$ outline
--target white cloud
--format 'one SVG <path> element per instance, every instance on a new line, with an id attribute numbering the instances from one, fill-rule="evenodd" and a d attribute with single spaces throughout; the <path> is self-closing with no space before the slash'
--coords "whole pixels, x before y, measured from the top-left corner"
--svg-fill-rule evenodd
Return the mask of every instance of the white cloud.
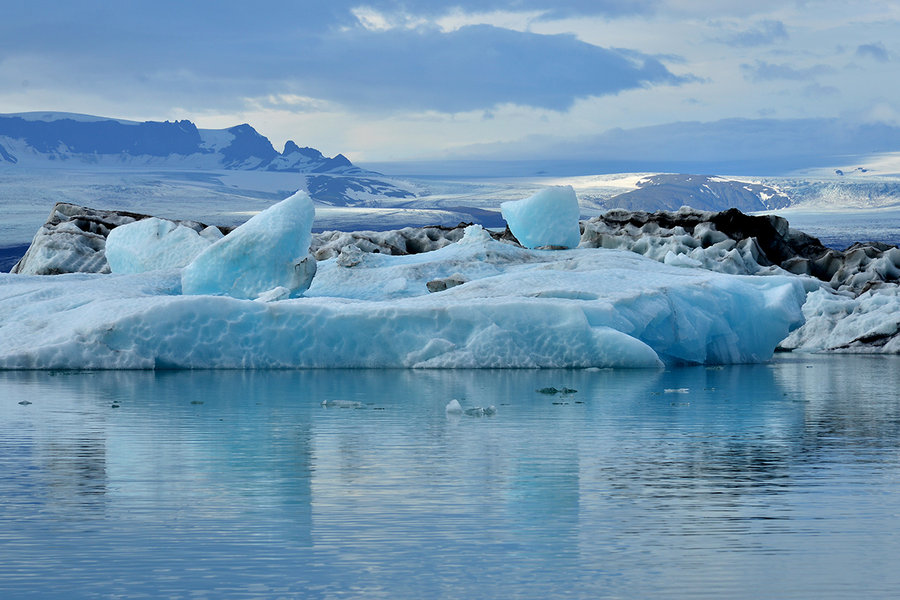
<path id="1" fill-rule="evenodd" d="M 386 13 L 368 6 L 361 6 L 351 9 L 351 12 L 362 27 L 370 31 L 377 32 L 384 32 L 396 29 L 414 29 L 418 27 L 429 25 L 429 20 L 425 18 L 416 16 L 403 12 L 398 12 Z"/>
<path id="2" fill-rule="evenodd" d="M 502 11 L 480 12 L 465 12 L 458 8 L 454 8 L 444 15 L 435 19 L 434 23 L 444 32 L 451 32 L 468 25 L 486 25 L 523 32 L 531 30 L 533 23 L 539 19 L 546 11 L 533 10 L 529 11 Z"/>

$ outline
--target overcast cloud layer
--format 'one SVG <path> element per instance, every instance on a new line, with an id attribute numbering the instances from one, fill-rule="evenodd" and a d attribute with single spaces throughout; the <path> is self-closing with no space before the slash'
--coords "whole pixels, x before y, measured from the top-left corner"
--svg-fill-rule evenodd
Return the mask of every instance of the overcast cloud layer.
<path id="1" fill-rule="evenodd" d="M 248 121 L 278 145 L 290 138 L 332 154 L 342 152 L 359 161 L 459 156 L 472 149 L 524 153 L 534 158 L 600 151 L 583 140 L 611 135 L 610 130 L 729 119 L 758 120 L 769 131 L 796 134 L 798 120 L 814 118 L 844 123 L 900 125 L 900 42 L 900 9 L 896 2 L 878 1 L 857 5 L 848 20 L 846 3 L 828 0 L 698 3 L 694 1 L 488 0 L 441 3 L 412 0 L 308 2 L 259 5 L 231 1 L 182 3 L 170 1 L 127 3 L 12 0 L 5 3 L 0 28 L 0 112 L 55 110 L 142 120 L 188 118 L 203 127 L 225 127 Z M 653 153 L 667 153 L 665 140 L 651 142 Z"/>

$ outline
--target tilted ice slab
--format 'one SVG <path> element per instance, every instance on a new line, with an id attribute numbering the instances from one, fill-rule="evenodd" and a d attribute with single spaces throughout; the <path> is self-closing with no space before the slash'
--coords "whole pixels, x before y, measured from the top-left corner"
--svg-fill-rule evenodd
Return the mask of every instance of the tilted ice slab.
<path id="1" fill-rule="evenodd" d="M 471 227 L 460 242 L 427 254 L 393 257 L 370 254 L 340 264 L 340 257 L 322 262 L 306 297 L 267 303 L 222 296 L 180 295 L 180 271 L 158 271 L 133 275 L 74 274 L 49 277 L 0 275 L 0 368 L 127 368 L 474 367 L 645 367 L 663 364 L 748 362 L 766 360 L 792 327 L 800 324 L 805 291 L 800 278 L 732 276 L 702 270 L 665 266 L 633 253 L 601 249 L 533 251 L 494 241 L 479 227 Z M 426 282 L 455 274 L 467 282 L 438 293 L 427 292 Z"/>
<path id="2" fill-rule="evenodd" d="M 182 292 L 193 295 L 222 294 L 238 298 L 253 299 L 267 293 L 295 297 L 300 295 L 308 288 L 316 270 L 316 260 L 309 253 L 312 223 L 314 216 L 313 202 L 305 191 L 299 192 L 259 213 L 243 224 L 199 253 L 182 271 Z"/>

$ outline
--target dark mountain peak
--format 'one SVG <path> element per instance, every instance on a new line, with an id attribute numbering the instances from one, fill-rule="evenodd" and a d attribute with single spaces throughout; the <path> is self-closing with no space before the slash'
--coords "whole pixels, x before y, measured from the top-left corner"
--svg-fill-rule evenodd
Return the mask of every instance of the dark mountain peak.
<path id="1" fill-rule="evenodd" d="M 361 174 L 343 154 L 328 158 L 315 148 L 301 147 L 292 140 L 285 143 L 283 153 L 279 153 L 267 138 L 246 123 L 217 131 L 201 130 L 188 119 L 138 122 L 64 113 L 0 114 L 0 164 L 14 164 L 21 161 L 20 148 L 30 149 L 24 156 L 28 160 L 41 159 L 57 161 L 73 160 L 92 164 L 104 159 L 107 164 L 140 165 L 143 160 L 164 158 L 173 165 L 184 159 L 186 165 L 211 164 L 227 169 L 261 169 L 274 171 L 340 174 Z M 201 155 L 204 159 L 198 163 L 195 159 Z"/>
<path id="2" fill-rule="evenodd" d="M 339 154 L 329 160 L 336 166 L 353 166 L 349 159 L 347 159 L 343 154 Z"/>
<path id="3" fill-rule="evenodd" d="M 228 128 L 228 131 L 236 135 L 241 135 L 245 134 L 254 135 L 252 134 L 259 135 L 256 131 L 250 124 L 244 123 Z"/>
<path id="4" fill-rule="evenodd" d="M 25 119 L 15 116 L 0 116 L 0 136 L 23 140 L 36 151 L 54 157 L 68 153 L 73 154 L 96 155 L 167 156 L 173 154 L 189 155 L 200 152 L 201 137 L 198 130 L 190 121 L 129 123 L 110 119 L 101 119 L 92 121 L 63 118 L 50 121 Z"/>
<path id="5" fill-rule="evenodd" d="M 354 168 L 354 166 L 343 154 L 339 154 L 332 158 L 323 158 L 320 163 L 313 171 L 319 173 L 325 173 L 338 170 L 344 170 L 348 168 Z"/>
<path id="6" fill-rule="evenodd" d="M 309 147 L 300 147 L 292 141 L 288 141 L 285 145 L 284 153 L 282 153 L 285 157 L 291 154 L 297 154 L 317 161 L 326 160 L 323 154 L 319 150 Z"/>
<path id="7" fill-rule="evenodd" d="M 269 162 L 276 157 L 278 153 L 267 138 L 258 133 L 250 124 L 242 124 L 230 128 L 226 130 L 234 136 L 231 144 L 222 150 L 224 166 L 228 168 L 245 166 L 251 168 L 255 168 Z M 254 161 L 255 165 L 245 165 L 249 161 Z"/>
<path id="8" fill-rule="evenodd" d="M 186 119 L 174 121 L 173 125 L 177 127 L 180 131 L 188 133 L 195 133 L 199 136 L 199 131 L 195 124 L 189 120 Z M 166 123 L 170 123 L 167 120 Z"/>

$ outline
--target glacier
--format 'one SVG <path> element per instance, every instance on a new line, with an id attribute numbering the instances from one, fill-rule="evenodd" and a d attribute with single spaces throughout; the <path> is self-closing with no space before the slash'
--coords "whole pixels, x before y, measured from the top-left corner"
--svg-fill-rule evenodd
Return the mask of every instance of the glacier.
<path id="1" fill-rule="evenodd" d="M 736 276 L 699 269 L 664 265 L 629 251 L 590 248 L 567 250 L 532 250 L 494 239 L 480 226 L 469 226 L 459 241 L 430 252 L 404 256 L 361 254 L 358 261 L 340 262 L 340 255 L 321 262 L 305 296 L 277 301 L 182 293 L 182 269 L 171 269 L 132 274 L 0 275 L 0 369 L 305 368 L 433 368 L 656 367 L 679 364 L 709 364 L 762 361 L 770 358 L 776 345 L 804 321 L 801 309 L 808 290 L 804 279 L 793 276 Z M 458 275 L 466 282 L 436 293 L 428 292 L 428 281 Z"/>

